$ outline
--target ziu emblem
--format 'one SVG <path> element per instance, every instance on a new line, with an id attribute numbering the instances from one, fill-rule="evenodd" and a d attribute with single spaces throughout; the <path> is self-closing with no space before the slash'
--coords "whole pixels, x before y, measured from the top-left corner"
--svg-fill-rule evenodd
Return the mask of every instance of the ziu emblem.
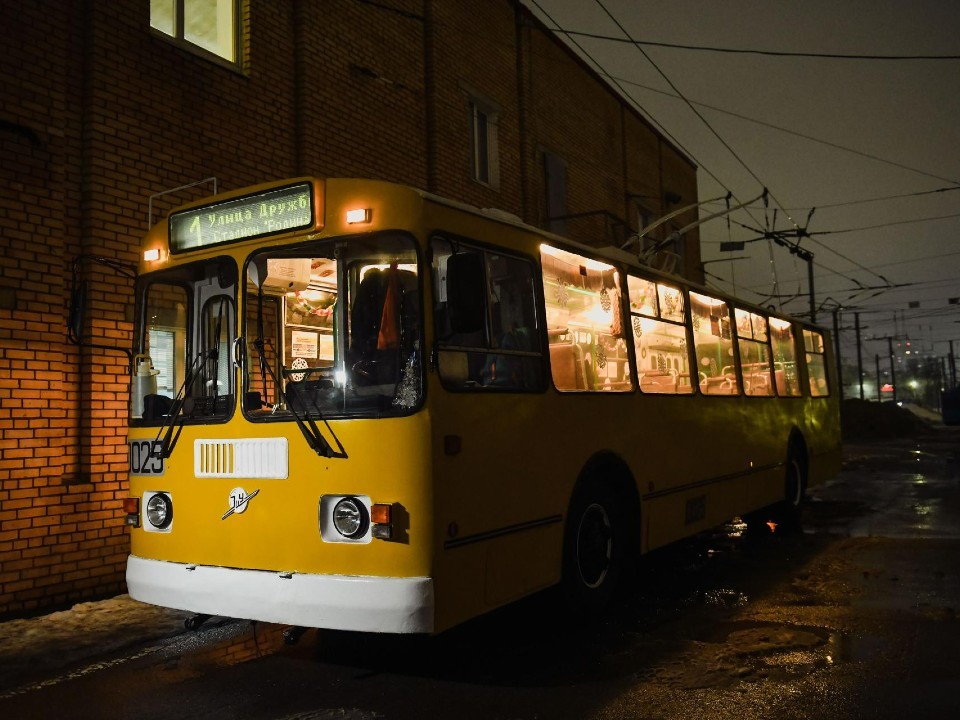
<path id="1" fill-rule="evenodd" d="M 249 494 L 241 487 L 237 487 L 230 491 L 229 498 L 230 508 L 224 513 L 221 519 L 224 520 L 236 513 L 237 514 L 243 513 L 247 508 L 248 502 L 256 496 L 260 490 L 258 489 Z"/>

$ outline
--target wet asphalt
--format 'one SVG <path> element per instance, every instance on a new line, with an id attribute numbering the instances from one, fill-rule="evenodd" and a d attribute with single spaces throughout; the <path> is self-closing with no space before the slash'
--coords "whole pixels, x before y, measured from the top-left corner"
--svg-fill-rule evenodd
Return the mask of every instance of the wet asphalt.
<path id="1" fill-rule="evenodd" d="M 939 427 L 912 438 L 889 438 L 845 447 L 844 472 L 810 494 L 801 533 L 751 537 L 736 523 L 649 555 L 606 615 L 590 623 L 571 623 L 548 592 L 434 637 L 391 637 L 308 631 L 295 646 L 284 644 L 282 627 L 214 618 L 199 630 L 141 642 L 62 664 L 52 658 L 0 685 L 0 717 L 7 718 L 347 718 L 798 718 L 957 718 L 960 710 L 960 428 Z"/>

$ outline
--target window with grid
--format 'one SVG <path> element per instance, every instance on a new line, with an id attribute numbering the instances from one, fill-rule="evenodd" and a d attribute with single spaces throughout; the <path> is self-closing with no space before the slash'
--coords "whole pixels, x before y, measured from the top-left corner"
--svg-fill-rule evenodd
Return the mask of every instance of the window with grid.
<path id="1" fill-rule="evenodd" d="M 238 64 L 239 8 L 240 0 L 150 0 L 150 24 L 153 29 L 169 37 L 178 45 L 202 55 L 211 56 L 231 64 Z"/>
<path id="2" fill-rule="evenodd" d="M 816 331 L 804 329 L 803 334 L 810 391 L 811 396 L 817 397 L 829 395 L 829 390 L 827 378 L 823 335 Z"/>
<path id="3" fill-rule="evenodd" d="M 768 321 L 765 316 L 740 308 L 735 308 L 735 315 L 737 326 L 737 343 L 745 394 L 755 396 L 773 396 L 772 368 L 769 347 Z"/>
<path id="4" fill-rule="evenodd" d="M 628 279 L 631 319 L 636 357 L 637 381 L 642 392 L 660 394 L 688 394 L 694 392 L 690 372 L 690 358 L 685 324 L 684 295 L 680 288 L 635 277 L 631 275 Z"/>

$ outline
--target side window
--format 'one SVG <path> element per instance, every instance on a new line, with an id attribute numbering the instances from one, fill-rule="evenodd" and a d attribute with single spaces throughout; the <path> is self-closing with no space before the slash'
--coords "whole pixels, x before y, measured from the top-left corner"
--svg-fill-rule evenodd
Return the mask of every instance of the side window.
<path id="1" fill-rule="evenodd" d="M 232 299 L 225 295 L 218 295 L 207 301 L 202 309 L 200 345 L 204 359 L 200 368 L 200 375 L 197 383 L 203 389 L 197 388 L 205 398 L 210 398 L 211 408 L 218 397 L 234 394 L 233 384 L 234 376 L 230 350 L 235 319 Z"/>
<path id="2" fill-rule="evenodd" d="M 625 392 L 633 390 L 634 384 L 629 365 L 629 356 L 623 327 L 620 273 L 614 266 L 542 244 L 541 251 L 543 293 L 546 307 L 551 369 L 554 386 L 560 391 L 594 391 Z"/>
<path id="3" fill-rule="evenodd" d="M 169 410 L 169 404 L 177 395 L 188 368 L 187 354 L 188 350 L 188 319 L 190 304 L 186 287 L 162 282 L 152 282 L 146 290 L 144 321 L 144 353 L 150 357 L 155 374 L 156 386 L 155 390 L 148 384 L 144 396 L 135 391 L 131 395 L 131 412 L 133 418 L 157 419 Z M 157 402 L 164 403 L 164 408 L 155 410 L 149 405 Z M 149 394 L 163 396 L 163 401 L 145 398 Z"/>
<path id="4" fill-rule="evenodd" d="M 646 280 L 630 275 L 628 279 L 631 320 L 637 364 L 637 382 L 642 392 L 661 394 L 688 394 L 693 392 L 686 329 L 684 322 L 684 294 L 679 288 Z"/>
<path id="5" fill-rule="evenodd" d="M 773 356 L 774 376 L 777 395 L 784 397 L 801 395 L 801 390 L 797 371 L 796 352 L 792 322 L 778 318 L 769 318 L 769 326 Z"/>
<path id="6" fill-rule="evenodd" d="M 738 348 L 745 394 L 753 396 L 773 396 L 772 370 L 768 341 L 769 337 L 767 317 L 736 307 L 735 314 L 737 324 Z"/>
<path id="7" fill-rule="evenodd" d="M 544 390 L 542 353 L 536 311 L 536 300 L 533 262 L 438 237 L 432 240 L 432 268 L 435 293 L 434 312 L 440 380 L 448 389 L 491 390 L 538 392 Z"/>
<path id="8" fill-rule="evenodd" d="M 806 362 L 811 396 L 818 397 L 829 395 L 826 371 L 824 341 L 821 333 L 815 331 L 804 329 L 803 334 L 806 357 Z"/>
<path id="9" fill-rule="evenodd" d="M 697 366 L 700 390 L 705 394 L 732 395 L 739 393 L 739 385 L 736 372 L 729 306 L 724 300 L 691 291 L 690 296 L 692 328 L 697 361 Z"/>

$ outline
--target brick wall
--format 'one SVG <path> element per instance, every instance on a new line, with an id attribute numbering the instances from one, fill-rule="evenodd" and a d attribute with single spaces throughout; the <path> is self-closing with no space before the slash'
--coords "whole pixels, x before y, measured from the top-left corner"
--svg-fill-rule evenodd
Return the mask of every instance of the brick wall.
<path id="1" fill-rule="evenodd" d="M 91 255 L 131 264 L 148 221 L 147 205 L 154 193 L 215 176 L 222 190 L 292 175 L 368 176 L 411 184 L 478 206 L 503 208 L 534 224 L 545 224 L 542 153 L 547 150 L 566 160 L 568 213 L 602 210 L 632 223 L 629 194 L 650 195 L 649 209 L 658 213 L 664 188 L 695 198 L 695 169 L 512 0 L 406 0 L 242 3 L 244 44 L 240 69 L 224 67 L 178 47 L 149 28 L 149 3 L 88 0 L 53 5 L 22 0 L 0 4 L 0 272 L 0 617 L 31 612 L 121 591 L 128 543 L 120 506 L 126 487 L 127 356 L 123 352 L 77 347 L 64 341 L 74 259 Z M 90 283 L 86 332 L 102 344 L 130 347 L 131 280 L 86 259 L 79 266 Z M 492 188 L 471 178 L 469 106 L 476 95 L 498 108 L 500 183 Z M 601 245 L 611 242 L 609 222 L 590 218 L 568 225 L 577 239 Z M 205 185 L 154 199 L 154 220 L 176 205 L 213 190 Z"/>

